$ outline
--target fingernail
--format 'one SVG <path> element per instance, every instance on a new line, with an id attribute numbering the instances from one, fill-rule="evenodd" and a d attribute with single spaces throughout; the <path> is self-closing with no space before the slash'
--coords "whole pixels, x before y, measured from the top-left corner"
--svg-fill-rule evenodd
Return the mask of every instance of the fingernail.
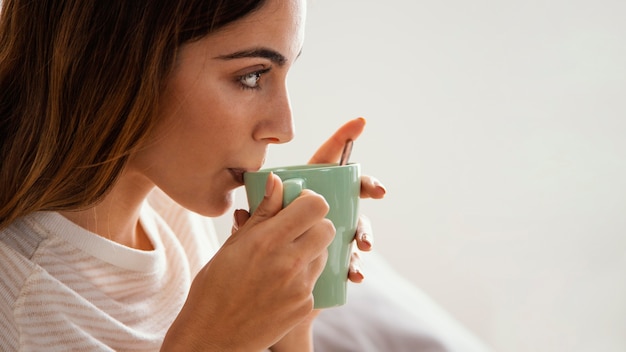
<path id="1" fill-rule="evenodd" d="M 384 194 L 386 194 L 387 191 L 384 185 L 377 180 L 374 180 L 373 185 L 374 183 L 375 188 L 377 189 Z"/>
<path id="2" fill-rule="evenodd" d="M 233 223 L 232 227 L 234 231 L 238 231 L 238 223 L 237 219 L 236 210 L 233 214 Z"/>
<path id="3" fill-rule="evenodd" d="M 361 241 L 369 247 L 372 247 L 372 243 L 370 238 L 368 234 L 366 233 L 362 233 L 361 236 Z"/>
<path id="4" fill-rule="evenodd" d="M 271 196 L 273 192 L 274 186 L 273 176 L 273 172 L 270 172 L 268 175 L 266 183 L 265 192 L 264 196 L 267 198 Z"/>
<path id="5" fill-rule="evenodd" d="M 360 269 L 361 268 L 355 267 L 354 266 L 351 270 L 352 274 L 357 276 L 360 279 L 358 280 L 363 280 L 364 278 L 364 276 Z"/>

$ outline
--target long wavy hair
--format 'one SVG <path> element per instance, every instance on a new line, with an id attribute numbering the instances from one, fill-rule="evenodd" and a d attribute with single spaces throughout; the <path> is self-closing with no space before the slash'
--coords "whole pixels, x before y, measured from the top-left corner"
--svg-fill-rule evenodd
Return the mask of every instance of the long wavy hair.
<path id="1" fill-rule="evenodd" d="M 37 211 L 81 209 L 95 204 L 107 194 L 123 169 L 128 158 L 142 143 L 154 124 L 164 83 L 175 61 L 178 48 L 187 42 L 196 40 L 260 8 L 265 0 L 0 0 L 0 152 L 0 230 L 21 216 Z"/>

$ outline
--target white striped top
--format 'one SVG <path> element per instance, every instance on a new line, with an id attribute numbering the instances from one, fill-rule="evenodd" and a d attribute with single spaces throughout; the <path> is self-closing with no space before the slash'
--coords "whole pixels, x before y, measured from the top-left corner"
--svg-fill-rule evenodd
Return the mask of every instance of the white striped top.
<path id="1" fill-rule="evenodd" d="M 160 348 L 164 335 L 184 303 L 193 277 L 215 252 L 219 245 L 210 220 L 185 210 L 167 198 L 159 191 L 155 191 L 141 209 L 140 221 L 155 250 L 141 251 L 123 246 L 81 228 L 55 212 L 38 212 L 18 220 L 0 232 L 0 351 L 86 351 L 154 351 Z"/>

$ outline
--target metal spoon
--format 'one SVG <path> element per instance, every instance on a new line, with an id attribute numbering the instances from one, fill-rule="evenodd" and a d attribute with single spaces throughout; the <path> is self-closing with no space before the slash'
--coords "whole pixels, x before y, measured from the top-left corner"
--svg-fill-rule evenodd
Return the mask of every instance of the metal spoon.
<path id="1" fill-rule="evenodd" d="M 339 165 L 346 165 L 348 162 L 352 149 L 353 145 L 353 141 L 352 139 L 348 139 L 345 144 L 342 153 L 340 160 Z"/>

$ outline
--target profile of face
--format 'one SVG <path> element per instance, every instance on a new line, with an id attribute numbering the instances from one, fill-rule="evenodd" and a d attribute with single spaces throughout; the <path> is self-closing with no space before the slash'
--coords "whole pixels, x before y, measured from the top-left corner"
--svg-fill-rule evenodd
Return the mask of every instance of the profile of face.
<path id="1" fill-rule="evenodd" d="M 132 178 L 143 185 L 156 185 L 181 205 L 193 211 L 209 216 L 221 215 L 232 206 L 234 189 L 243 185 L 243 172 L 259 169 L 263 164 L 269 144 L 289 142 L 294 134 L 290 103 L 286 85 L 287 73 L 299 54 L 303 45 L 306 4 L 305 0 L 269 0 L 258 10 L 198 40 L 184 45 L 179 52 L 174 68 L 166 84 L 164 97 L 159 106 L 158 121 L 147 145 L 130 158 L 123 176 Z"/>

